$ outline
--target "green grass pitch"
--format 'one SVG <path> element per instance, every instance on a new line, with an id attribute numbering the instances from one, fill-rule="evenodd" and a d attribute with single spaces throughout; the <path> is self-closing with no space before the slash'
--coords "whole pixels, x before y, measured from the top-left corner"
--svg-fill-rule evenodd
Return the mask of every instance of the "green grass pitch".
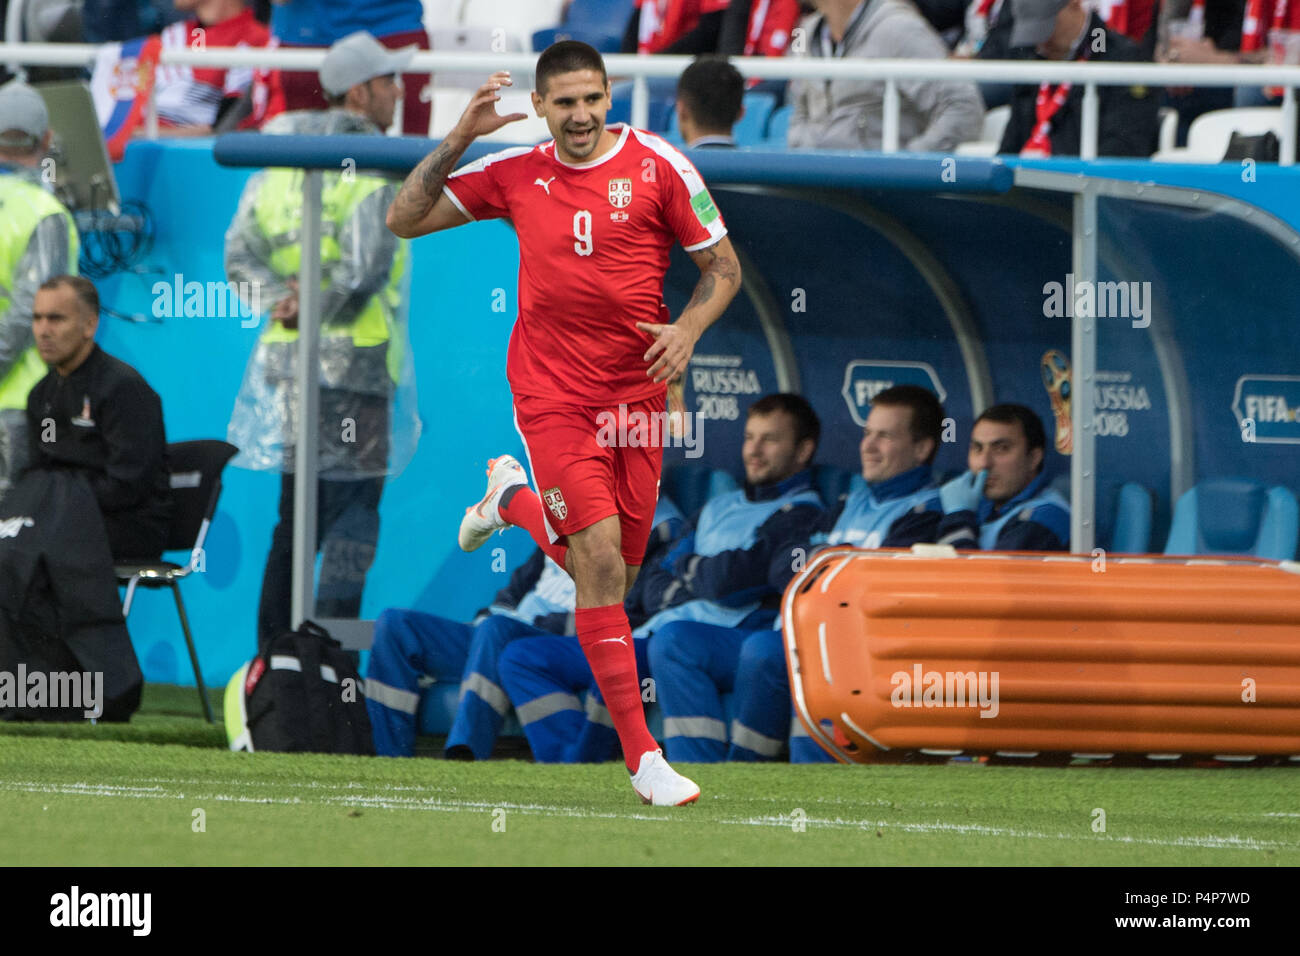
<path id="1" fill-rule="evenodd" d="M 1300 865 L 1300 768 L 1157 768 L 991 766 L 976 764 L 874 766 L 682 765 L 703 788 L 700 803 L 684 808 L 645 808 L 633 794 L 621 765 L 545 766 L 517 759 L 479 763 L 227 752 L 221 730 L 201 722 L 192 690 L 150 685 L 141 711 L 127 726 L 0 724 L 0 865 L 48 865 L 729 864 L 790 865 Z"/>

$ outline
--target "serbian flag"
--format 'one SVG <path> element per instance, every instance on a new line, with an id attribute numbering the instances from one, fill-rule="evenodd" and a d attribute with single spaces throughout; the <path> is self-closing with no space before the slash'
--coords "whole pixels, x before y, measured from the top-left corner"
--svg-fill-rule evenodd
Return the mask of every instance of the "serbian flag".
<path id="1" fill-rule="evenodd" d="M 127 143 L 144 119 L 146 106 L 154 84 L 155 70 L 161 43 L 158 34 L 118 43 L 104 44 L 97 54 L 91 80 L 91 91 L 109 155 L 114 162 L 121 161 Z"/>

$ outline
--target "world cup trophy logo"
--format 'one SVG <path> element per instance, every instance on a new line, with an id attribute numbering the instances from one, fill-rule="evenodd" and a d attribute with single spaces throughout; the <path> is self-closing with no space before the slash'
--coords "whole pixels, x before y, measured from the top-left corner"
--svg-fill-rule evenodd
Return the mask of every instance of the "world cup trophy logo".
<path id="1" fill-rule="evenodd" d="M 1049 350 L 1042 356 L 1041 369 L 1044 385 L 1048 393 L 1056 425 L 1055 448 L 1061 455 L 1071 455 L 1073 446 L 1071 411 L 1071 366 L 1068 357 L 1058 350 Z"/>

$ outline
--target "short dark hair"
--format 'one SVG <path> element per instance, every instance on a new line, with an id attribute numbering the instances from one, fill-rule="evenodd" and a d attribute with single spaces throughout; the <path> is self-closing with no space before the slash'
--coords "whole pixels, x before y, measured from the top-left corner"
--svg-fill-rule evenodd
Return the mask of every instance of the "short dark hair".
<path id="1" fill-rule="evenodd" d="M 1046 434 L 1041 419 L 1033 410 L 1023 405 L 1012 403 L 1002 403 L 990 407 L 978 416 L 974 424 L 985 420 L 1002 424 L 1019 423 L 1027 442 L 1028 451 L 1038 448 L 1046 450 Z M 1039 463 L 1038 472 L 1042 471 L 1045 464 L 1045 459 Z"/>
<path id="2" fill-rule="evenodd" d="M 603 58 L 595 48 L 583 42 L 571 40 L 562 40 L 554 43 L 545 49 L 539 57 L 536 65 L 534 82 L 536 91 L 539 95 L 544 96 L 549 79 L 554 75 L 584 70 L 593 70 L 601 74 L 603 84 L 608 85 L 608 78 Z"/>
<path id="3" fill-rule="evenodd" d="M 932 464 L 941 443 L 944 414 L 943 407 L 935 393 L 921 386 L 903 384 L 893 386 L 878 393 L 871 401 L 871 406 L 905 407 L 910 409 L 910 434 L 915 443 L 929 438 L 933 443 L 933 447 L 924 464 Z"/>
<path id="4" fill-rule="evenodd" d="M 707 130 L 730 131 L 739 118 L 743 103 L 744 79 L 737 69 L 724 57 L 701 56 L 689 65 L 680 76 L 676 92 L 677 97 L 684 101 L 697 124 Z"/>
<path id="5" fill-rule="evenodd" d="M 64 274 L 51 277 L 38 286 L 40 290 L 54 290 L 64 286 L 71 288 L 79 302 L 89 311 L 91 315 L 98 316 L 100 309 L 100 301 L 96 287 L 91 281 L 83 277 Z"/>
<path id="6" fill-rule="evenodd" d="M 809 402 L 801 396 L 793 393 L 772 393 L 761 398 L 752 404 L 747 411 L 747 416 L 758 415 L 766 415 L 779 411 L 784 412 L 791 416 L 795 424 L 795 439 L 797 444 L 806 439 L 812 439 L 815 453 L 820 437 L 820 420 Z"/>

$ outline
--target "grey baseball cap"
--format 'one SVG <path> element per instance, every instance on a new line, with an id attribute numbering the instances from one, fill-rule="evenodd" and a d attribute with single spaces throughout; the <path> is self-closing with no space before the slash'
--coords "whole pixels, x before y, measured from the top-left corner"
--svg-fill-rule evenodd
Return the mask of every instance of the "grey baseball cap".
<path id="1" fill-rule="evenodd" d="M 1013 20 L 1012 28 L 1011 47 L 1034 47 L 1046 41 L 1054 32 L 1057 15 L 1067 6 L 1070 0 L 1011 0 Z"/>
<path id="2" fill-rule="evenodd" d="M 44 100 L 32 87 L 16 79 L 0 86 L 0 144 L 11 145 L 20 145 L 18 140 L 41 141 L 48 129 L 48 113 Z"/>
<path id="3" fill-rule="evenodd" d="M 376 77 L 403 73 L 418 48 L 414 45 L 390 52 L 367 31 L 357 31 L 331 45 L 318 74 L 322 87 L 329 96 L 341 96 L 354 86 Z"/>

